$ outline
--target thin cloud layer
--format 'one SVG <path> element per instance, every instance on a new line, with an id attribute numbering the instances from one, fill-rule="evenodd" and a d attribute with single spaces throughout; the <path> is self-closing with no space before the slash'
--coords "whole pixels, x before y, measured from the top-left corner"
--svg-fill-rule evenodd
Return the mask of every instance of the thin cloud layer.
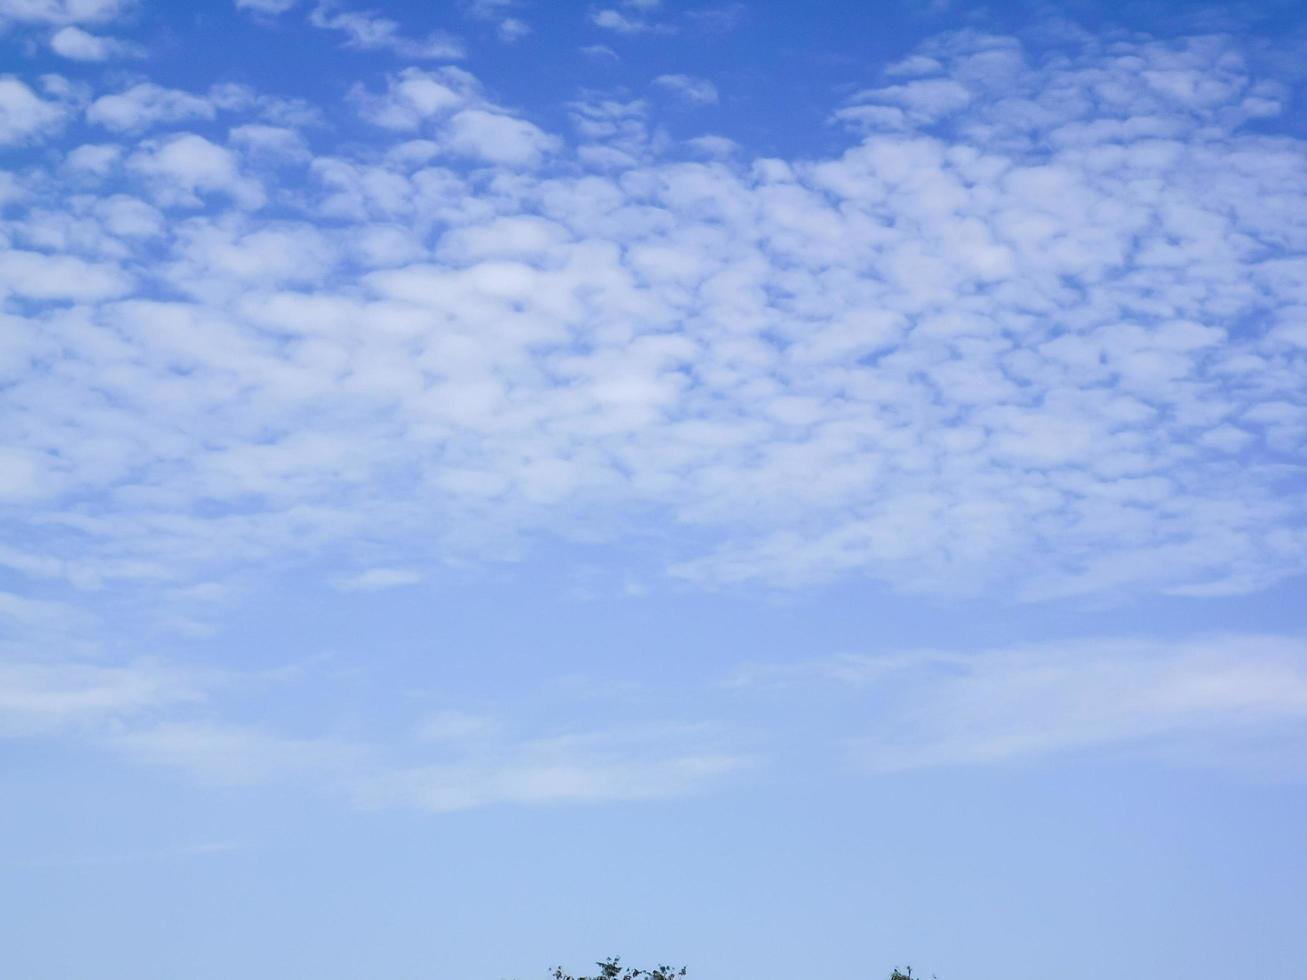
<path id="1" fill-rule="evenodd" d="M 62 25 L 103 22 L 113 19 L 132 6 L 131 0 L 0 0 L 0 26 L 10 22 L 21 24 L 50 25 Z"/>
<path id="2" fill-rule="evenodd" d="M 1300 639 L 1263 635 L 1222 635 L 1178 640 L 1114 637 L 974 652 L 922 651 L 884 656 L 845 656 L 817 662 L 743 668 L 734 681 L 742 689 L 777 687 L 806 691 L 798 700 L 805 701 L 823 684 L 854 690 L 866 705 L 866 731 L 850 738 L 852 759 L 857 765 L 883 771 L 1010 764 L 1096 750 L 1157 752 L 1199 763 L 1209 759 L 1263 766 L 1266 746 L 1257 740 L 1271 735 L 1276 771 L 1291 769 L 1307 729 L 1307 646 Z"/>
<path id="3" fill-rule="evenodd" d="M 361 780 L 353 787 L 354 802 L 367 808 L 398 806 L 437 812 L 449 812 L 496 804 L 537 805 L 592 803 L 631 800 L 652 800 L 681 796 L 712 784 L 747 767 L 751 760 L 744 756 L 715 750 L 703 745 L 703 732 L 666 730 L 592 732 L 510 742 L 490 738 L 460 761 L 395 770 Z"/>
<path id="4" fill-rule="evenodd" d="M 0 660 L 0 737 L 18 737 L 49 734 L 68 730 L 81 731 L 202 698 L 201 687 L 182 673 L 156 663 L 138 663 L 121 666 Z"/>
<path id="5" fill-rule="evenodd" d="M 331 733 L 287 734 L 277 726 L 214 719 L 215 711 L 233 715 L 254 688 L 299 682 L 295 670 L 260 676 L 177 668 L 147 661 L 112 666 L 84 663 L 0 660 L 0 739 L 55 737 L 109 754 L 125 763 L 169 769 L 200 785 L 241 787 L 296 784 L 367 809 L 402 807 L 444 813 L 498 804 L 529 805 L 663 799 L 692 793 L 746 769 L 753 761 L 706 725 L 627 725 L 578 731 L 555 725 L 555 734 L 516 735 L 495 716 L 457 711 L 442 711 L 417 724 L 410 739 L 397 741 L 376 730 L 366 737 L 345 738 Z"/>

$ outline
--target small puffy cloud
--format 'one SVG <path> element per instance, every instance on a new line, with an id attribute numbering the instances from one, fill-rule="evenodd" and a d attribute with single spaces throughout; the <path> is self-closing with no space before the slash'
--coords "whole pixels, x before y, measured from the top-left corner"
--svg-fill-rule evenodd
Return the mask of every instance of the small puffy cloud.
<path id="1" fill-rule="evenodd" d="M 114 265 L 90 262 L 71 255 L 53 255 L 29 251 L 11 249 L 0 252 L 0 297 L 7 293 L 38 300 L 95 301 L 123 295 L 132 287 L 131 278 Z"/>
<path id="2" fill-rule="evenodd" d="M 365 267 L 374 268 L 403 265 L 416 261 L 424 256 L 425 250 L 419 236 L 411 229 L 395 224 L 378 224 L 362 227 L 350 242 L 350 249 L 355 260 Z"/>
<path id="3" fill-rule="evenodd" d="M 204 97 L 219 111 L 226 113 L 245 113 L 270 124 L 288 127 L 302 127 L 321 125 L 322 115 L 317 107 L 303 100 L 284 98 L 262 94 L 250 86 L 237 83 L 221 83 L 211 86 Z"/>
<path id="4" fill-rule="evenodd" d="M 95 212 L 110 233 L 125 239 L 147 239 L 161 235 L 166 228 L 166 220 L 160 211 L 143 201 L 120 193 L 101 200 L 95 205 Z"/>
<path id="5" fill-rule="evenodd" d="M 738 152 L 740 148 L 736 142 L 726 137 L 714 134 L 708 134 L 703 136 L 691 138 L 685 141 L 687 147 L 696 153 L 708 158 L 725 159 L 730 158 Z"/>
<path id="6" fill-rule="evenodd" d="M 617 7 L 599 8 L 591 10 L 589 16 L 590 21 L 594 26 L 617 33 L 631 35 L 657 33 L 671 33 L 675 30 L 669 25 L 652 21 L 648 17 L 661 7 L 661 2 L 649 2 L 649 0 L 625 0 Z"/>
<path id="7" fill-rule="evenodd" d="M 952 79 L 919 79 L 897 85 L 860 92 L 852 100 L 855 104 L 836 112 L 833 117 L 840 121 L 870 128 L 898 129 L 913 125 L 922 125 L 958 112 L 970 104 L 974 96 L 967 87 Z"/>
<path id="8" fill-rule="evenodd" d="M 0 145 L 25 143 L 37 140 L 61 128 L 66 120 L 69 112 L 65 102 L 43 98 L 20 80 L 12 76 L 0 76 Z"/>
<path id="9" fill-rule="evenodd" d="M 357 88 L 351 95 L 362 116 L 375 125 L 398 130 L 415 130 L 425 126 L 435 130 L 440 148 L 454 154 L 498 164 L 532 167 L 538 165 L 544 155 L 557 149 L 557 140 L 533 124 L 514 116 L 486 101 L 475 78 L 460 69 L 447 67 L 433 71 L 410 68 L 388 79 L 386 93 L 376 95 Z"/>
<path id="10" fill-rule="evenodd" d="M 444 145 L 456 153 L 491 163 L 511 166 L 532 167 L 539 165 L 545 155 L 557 148 L 557 140 L 530 122 L 508 115 L 483 109 L 467 109 L 456 114 L 449 121 L 444 137 Z"/>
<path id="11" fill-rule="evenodd" d="M 123 154 L 122 147 L 112 144 L 83 144 L 68 152 L 65 158 L 65 166 L 75 172 L 103 177 L 110 173 L 121 159 Z"/>
<path id="12" fill-rule="evenodd" d="M 177 261 L 167 271 L 168 278 L 182 289 L 195 294 L 216 296 L 224 292 L 235 294 L 245 290 L 293 284 L 306 285 L 319 283 L 339 260 L 335 242 L 313 226 L 301 223 L 270 223 L 247 230 L 242 222 L 213 223 L 198 221 L 185 223 L 177 229 L 178 247 Z"/>
<path id="13" fill-rule="evenodd" d="M 387 92 L 375 95 L 357 87 L 350 95 L 362 116 L 375 125 L 394 130 L 415 130 L 427 120 L 448 116 L 461 107 L 479 99 L 479 85 L 471 75 L 458 69 L 446 68 L 429 71 L 417 68 L 409 68 L 387 79 Z"/>
<path id="14" fill-rule="evenodd" d="M 609 9 L 602 9 L 591 12 L 590 20 L 596 26 L 621 33 L 633 34 L 650 30 L 650 26 L 643 22 L 631 19 L 617 10 Z"/>
<path id="15" fill-rule="evenodd" d="M 496 27 L 497 34 L 504 43 L 512 44 L 518 41 L 532 33 L 532 29 L 528 23 L 518 17 L 508 17 L 499 21 Z"/>
<path id="16" fill-rule="evenodd" d="M 683 74 L 664 74 L 654 79 L 654 84 L 678 97 L 689 104 L 698 105 L 706 105 L 718 103 L 719 95 L 716 87 L 710 80 Z"/>
<path id="17" fill-rule="evenodd" d="M 571 237 L 564 225 L 534 216 L 506 216 L 473 226 L 452 229 L 441 238 L 438 254 L 444 259 L 463 264 L 494 258 L 538 259 L 554 252 Z"/>
<path id="18" fill-rule="evenodd" d="M 73 60 L 95 62 L 108 60 L 112 58 L 134 56 L 140 52 L 135 45 L 115 39 L 92 34 L 79 27 L 71 25 L 60 29 L 51 37 L 50 44 L 52 50 L 58 55 Z"/>
<path id="19" fill-rule="evenodd" d="M 943 71 L 943 64 L 935 58 L 917 54 L 893 63 L 884 69 L 885 75 L 893 77 L 904 77 L 921 76 L 937 74 Z"/>
<path id="20" fill-rule="evenodd" d="M 346 46 L 362 50 L 389 50 L 402 57 L 423 60 L 457 60 L 464 56 L 463 44 L 457 38 L 444 32 L 436 31 L 423 38 L 414 38 L 404 35 L 396 21 L 373 14 L 353 11 L 339 12 L 324 4 L 317 7 L 310 14 L 309 21 L 313 26 L 342 33 L 346 38 Z"/>
<path id="21" fill-rule="evenodd" d="M 213 119 L 217 113 L 213 100 L 180 90 L 167 88 L 147 82 L 138 84 L 120 93 L 103 96 L 95 100 L 85 111 L 88 121 L 117 132 L 140 132 L 160 124 L 169 124 L 196 119 Z"/>
<path id="22" fill-rule="evenodd" d="M 129 169 L 151 181 L 163 203 L 176 206 L 200 206 L 200 193 L 222 193 L 244 208 L 257 208 L 263 204 L 265 196 L 258 182 L 241 174 L 235 155 L 230 151 L 196 134 L 182 133 L 162 140 L 144 142 L 127 163 Z"/>
<path id="23" fill-rule="evenodd" d="M 1197 441 L 1204 446 L 1226 452 L 1235 453 L 1239 452 L 1247 447 L 1255 441 L 1255 437 L 1248 431 L 1233 425 L 1226 424 L 1214 428 L 1202 434 Z"/>
<path id="24" fill-rule="evenodd" d="M 290 128 L 260 124 L 247 124 L 231 128 L 228 141 L 233 145 L 240 147 L 253 158 L 276 162 L 302 162 L 312 157 L 304 137 L 298 132 Z"/>
<path id="25" fill-rule="evenodd" d="M 964 86 L 947 78 L 914 81 L 869 92 L 866 97 L 899 106 L 919 114 L 925 118 L 933 118 L 958 111 L 970 103 L 973 94 Z"/>
<path id="26" fill-rule="evenodd" d="M 501 41 L 509 44 L 514 43 L 531 33 L 531 26 L 519 17 L 513 16 L 510 12 L 518 6 L 517 0 L 469 0 L 463 4 L 464 12 L 470 19 L 492 23 Z"/>

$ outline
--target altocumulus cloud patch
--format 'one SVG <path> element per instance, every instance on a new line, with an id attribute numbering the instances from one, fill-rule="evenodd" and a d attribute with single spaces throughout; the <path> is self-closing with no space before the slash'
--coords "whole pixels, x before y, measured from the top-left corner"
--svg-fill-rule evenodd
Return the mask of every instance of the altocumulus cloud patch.
<path id="1" fill-rule="evenodd" d="M 848 147 L 828 158 L 694 162 L 663 147 L 644 103 L 578 102 L 571 131 L 554 132 L 498 103 L 473 73 L 446 65 L 363 79 L 343 103 L 313 107 L 236 88 L 187 93 L 144 82 L 87 94 L 48 78 L 0 80 L 0 138 L 61 155 L 59 167 L 20 169 L 6 180 L 0 283 L 4 304 L 5 508 L 30 531 L 4 559 L 17 569 L 80 581 L 181 580 L 360 540 L 407 543 L 420 528 L 431 559 L 477 552 L 480 539 L 571 531 L 599 514 L 614 541 L 655 521 L 674 543 L 670 574 L 714 585 L 751 581 L 794 586 L 856 574 L 897 590 L 1048 597 L 1150 591 L 1203 595 L 1253 591 L 1303 569 L 1301 460 L 1307 340 L 1307 145 L 1257 128 L 1281 110 L 1286 92 L 1252 72 L 1232 39 L 1102 41 L 1075 37 L 1041 55 L 1012 38 L 959 34 L 935 41 L 830 112 Z M 368 147 L 334 138 L 321 119 L 369 124 Z"/>

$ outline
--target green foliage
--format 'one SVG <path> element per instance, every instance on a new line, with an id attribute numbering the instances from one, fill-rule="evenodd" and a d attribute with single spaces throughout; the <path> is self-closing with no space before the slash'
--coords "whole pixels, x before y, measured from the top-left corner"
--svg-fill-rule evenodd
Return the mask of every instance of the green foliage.
<path id="1" fill-rule="evenodd" d="M 661 965 L 652 970 L 643 970 L 620 966 L 620 958 L 615 957 L 596 964 L 601 971 L 593 977 L 574 977 L 566 972 L 560 967 L 555 967 L 550 975 L 553 980 L 673 980 L 673 978 L 686 976 L 687 970 L 684 966 L 678 970 L 666 965 Z"/>
<path id="2" fill-rule="evenodd" d="M 673 980 L 687 975 L 687 969 L 683 967 L 678 970 L 663 964 L 652 970 L 643 970 L 620 966 L 620 958 L 615 957 L 595 964 L 599 967 L 599 972 L 591 977 L 576 977 L 566 972 L 560 967 L 555 967 L 550 974 L 551 980 Z M 894 969 L 889 980 L 921 980 L 908 966 L 905 970 Z"/>

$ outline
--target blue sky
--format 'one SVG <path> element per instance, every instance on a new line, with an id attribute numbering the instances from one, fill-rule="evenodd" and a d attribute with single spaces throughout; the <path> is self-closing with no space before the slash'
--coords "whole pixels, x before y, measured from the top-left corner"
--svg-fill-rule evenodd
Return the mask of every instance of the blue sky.
<path id="1" fill-rule="evenodd" d="M 1307 512 L 1307 116 L 1302 109 L 1307 22 L 1293 5 L 658 2 L 323 3 L 316 0 L 0 0 L 0 509 L 0 974 L 28 980 L 519 979 L 611 955 L 687 963 L 701 980 L 880 975 L 907 963 L 947 980 L 1088 980 L 1126 969 L 1145 977 L 1297 979 L 1306 960 Z"/>

